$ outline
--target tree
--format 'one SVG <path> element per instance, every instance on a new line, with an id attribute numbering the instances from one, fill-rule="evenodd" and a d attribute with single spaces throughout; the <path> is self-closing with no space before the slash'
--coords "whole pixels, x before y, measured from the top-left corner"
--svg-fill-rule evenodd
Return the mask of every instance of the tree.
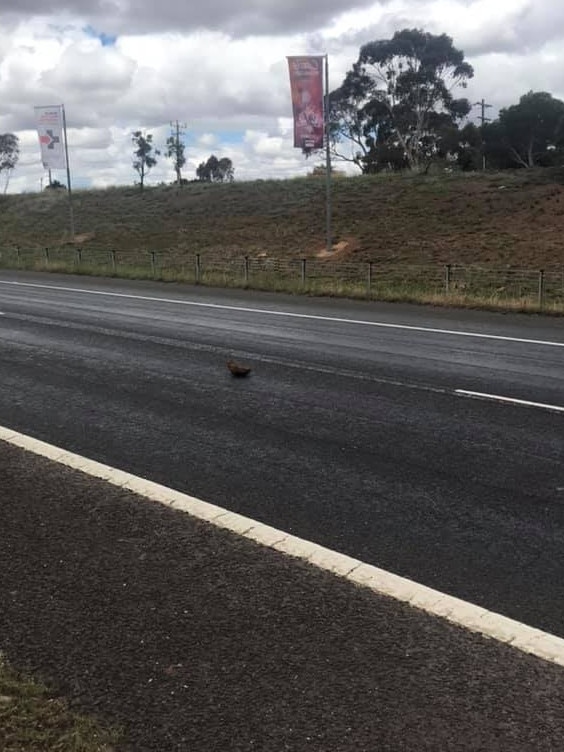
<path id="1" fill-rule="evenodd" d="M 214 155 L 211 155 L 206 162 L 202 162 L 197 168 L 196 173 L 198 180 L 202 182 L 233 182 L 234 178 L 234 169 L 231 159 L 226 157 L 219 159 Z"/>
<path id="2" fill-rule="evenodd" d="M 186 163 L 185 153 L 185 146 L 178 134 L 172 135 L 166 141 L 167 149 L 166 156 L 173 160 L 173 164 L 176 176 L 178 186 L 183 184 L 181 171 Z"/>
<path id="3" fill-rule="evenodd" d="M 11 175 L 16 166 L 19 159 L 19 140 L 18 136 L 12 133 L 0 134 L 0 174 L 5 172 L 5 177 L 4 194 L 7 191 Z"/>
<path id="4" fill-rule="evenodd" d="M 315 165 L 310 173 L 308 173 L 308 177 L 325 178 L 327 175 L 327 168 L 326 164 L 321 164 Z M 346 173 L 344 171 L 338 170 L 331 164 L 330 172 L 332 177 L 339 178 L 346 177 Z"/>
<path id="5" fill-rule="evenodd" d="M 152 134 L 144 135 L 141 131 L 137 131 L 132 134 L 132 141 L 135 147 L 134 154 L 133 167 L 139 175 L 140 181 L 140 189 L 143 190 L 145 178 L 147 174 L 157 163 L 156 156 L 160 155 L 160 150 L 154 149 L 153 142 L 153 138 Z"/>
<path id="6" fill-rule="evenodd" d="M 67 186 L 64 185 L 64 184 L 57 180 L 53 180 L 52 182 L 45 187 L 45 190 L 67 190 Z"/>
<path id="7" fill-rule="evenodd" d="M 484 137 L 486 144 L 486 150 L 490 153 L 491 159 L 498 167 L 520 166 L 526 168 L 532 168 L 536 166 L 547 166 L 555 161 L 564 145 L 564 103 L 547 92 L 529 92 L 521 97 L 519 103 L 501 110 L 498 120 L 484 128 Z"/>
<path id="8" fill-rule="evenodd" d="M 341 87 L 329 96 L 329 128 L 333 151 L 338 158 L 353 162 L 364 172 L 375 172 L 384 168 L 426 170 L 438 152 L 441 131 L 460 123 L 472 107 L 466 98 L 454 98 L 453 91 L 456 87 L 465 87 L 474 70 L 464 59 L 464 53 L 453 46 L 453 40 L 445 34 L 435 35 L 414 29 L 405 29 L 395 33 L 392 39 L 373 41 L 361 47 L 358 60 L 347 74 Z M 344 150 L 348 141 L 350 154 Z"/>
<path id="9" fill-rule="evenodd" d="M 455 124 L 445 127 L 438 132 L 437 147 L 437 157 L 441 159 L 463 171 L 473 171 L 481 169 L 482 159 L 482 136 L 479 128 L 473 123 L 467 123 L 461 128 Z"/>

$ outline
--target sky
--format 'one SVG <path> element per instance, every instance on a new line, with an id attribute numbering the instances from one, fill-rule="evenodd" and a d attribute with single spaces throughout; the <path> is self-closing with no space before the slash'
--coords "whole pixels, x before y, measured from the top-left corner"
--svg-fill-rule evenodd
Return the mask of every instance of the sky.
<path id="1" fill-rule="evenodd" d="M 237 181 L 306 175 L 313 167 L 293 145 L 287 55 L 329 54 L 330 89 L 337 87 L 358 56 L 360 46 L 368 41 L 390 38 L 395 31 L 408 27 L 449 34 L 476 71 L 465 93 L 473 103 L 484 98 L 491 106 L 489 117 L 530 90 L 542 90 L 564 99 L 564 5 L 550 0 L 374 0 L 196 0 L 52 0 L 48 5 L 40 0 L 2 0 L 0 11 L 0 133 L 17 132 L 21 146 L 20 162 L 7 187 L 8 192 L 39 191 L 47 182 L 42 168 L 33 106 L 64 103 L 68 127 L 69 158 L 74 186 L 80 188 L 133 184 L 131 132 L 139 130 L 153 134 L 156 147 L 163 149 L 173 122 L 181 123 L 187 158 L 184 176 L 193 180 L 197 165 L 212 154 L 232 159 Z M 162 155 L 146 181 L 149 185 L 174 179 L 172 163 Z M 65 174 L 56 171 L 52 178 L 65 181 Z M 0 175 L 0 192 L 6 188 Z"/>

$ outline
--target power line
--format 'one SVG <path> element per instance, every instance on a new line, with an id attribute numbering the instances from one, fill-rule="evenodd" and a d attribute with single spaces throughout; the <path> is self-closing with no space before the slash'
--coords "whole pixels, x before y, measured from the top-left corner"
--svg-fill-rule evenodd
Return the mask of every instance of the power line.
<path id="1" fill-rule="evenodd" d="M 187 124 L 185 123 L 181 123 L 180 124 L 178 120 L 170 122 L 171 129 L 171 135 L 174 140 L 174 147 L 177 160 L 180 153 L 180 139 L 181 135 L 184 135 Z M 176 160 L 175 162 L 175 168 L 177 175 L 177 181 L 180 186 L 181 183 L 181 177 L 180 166 L 179 168 Z"/>
<path id="2" fill-rule="evenodd" d="M 490 122 L 491 119 L 486 117 L 485 113 L 487 108 L 488 109 L 492 107 L 492 105 L 487 103 L 483 97 L 482 100 L 473 104 L 474 107 L 478 106 L 481 110 L 481 113 L 478 117 L 481 123 L 481 128 L 483 133 L 484 124 L 487 122 Z M 482 169 L 485 170 L 486 168 L 486 163 L 485 146 L 482 135 Z"/>

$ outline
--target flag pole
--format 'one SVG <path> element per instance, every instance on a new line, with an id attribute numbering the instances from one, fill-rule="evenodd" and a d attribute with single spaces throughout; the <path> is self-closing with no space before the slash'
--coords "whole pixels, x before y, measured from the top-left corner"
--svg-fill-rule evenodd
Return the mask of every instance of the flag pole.
<path id="1" fill-rule="evenodd" d="M 328 53 L 325 56 L 325 105 L 324 109 L 325 127 L 326 163 L 326 234 L 327 252 L 332 253 L 333 246 L 332 235 L 332 175 L 330 145 L 329 134 L 330 136 L 330 126 L 329 121 L 330 117 L 329 98 L 329 72 Z"/>
<path id="2" fill-rule="evenodd" d="M 63 103 L 62 108 L 62 113 L 63 127 L 67 178 L 67 184 L 69 203 L 70 232 L 71 236 L 71 241 L 74 241 L 75 234 L 73 205 L 72 200 L 72 192 L 69 161 L 67 132 L 65 108 Z"/>

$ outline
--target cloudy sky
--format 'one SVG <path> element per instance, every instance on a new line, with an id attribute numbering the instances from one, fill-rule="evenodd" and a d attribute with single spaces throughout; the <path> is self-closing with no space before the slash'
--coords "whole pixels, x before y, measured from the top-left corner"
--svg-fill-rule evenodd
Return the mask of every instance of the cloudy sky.
<path id="1" fill-rule="evenodd" d="M 564 99 L 564 5 L 551 0 L 372 0 L 159 0 L 23 0 L 2 0 L 0 7 L 0 132 L 17 132 L 22 148 L 20 163 L 9 184 L 8 192 L 38 191 L 44 179 L 32 106 L 65 103 L 69 133 L 70 161 L 75 185 L 80 188 L 132 183 L 135 177 L 131 165 L 131 131 L 141 129 L 153 133 L 157 147 L 165 144 L 173 120 L 185 125 L 186 177 L 193 178 L 197 164 L 213 153 L 233 159 L 237 180 L 305 174 L 312 167 L 292 145 L 291 110 L 286 55 L 329 53 L 331 89 L 339 84 L 365 42 L 389 37 L 397 30 L 410 26 L 451 35 L 476 71 L 467 93 L 473 103 L 483 97 L 497 109 L 514 102 L 527 90 L 545 90 Z M 171 163 L 162 157 L 148 179 L 149 184 L 173 179 Z"/>

